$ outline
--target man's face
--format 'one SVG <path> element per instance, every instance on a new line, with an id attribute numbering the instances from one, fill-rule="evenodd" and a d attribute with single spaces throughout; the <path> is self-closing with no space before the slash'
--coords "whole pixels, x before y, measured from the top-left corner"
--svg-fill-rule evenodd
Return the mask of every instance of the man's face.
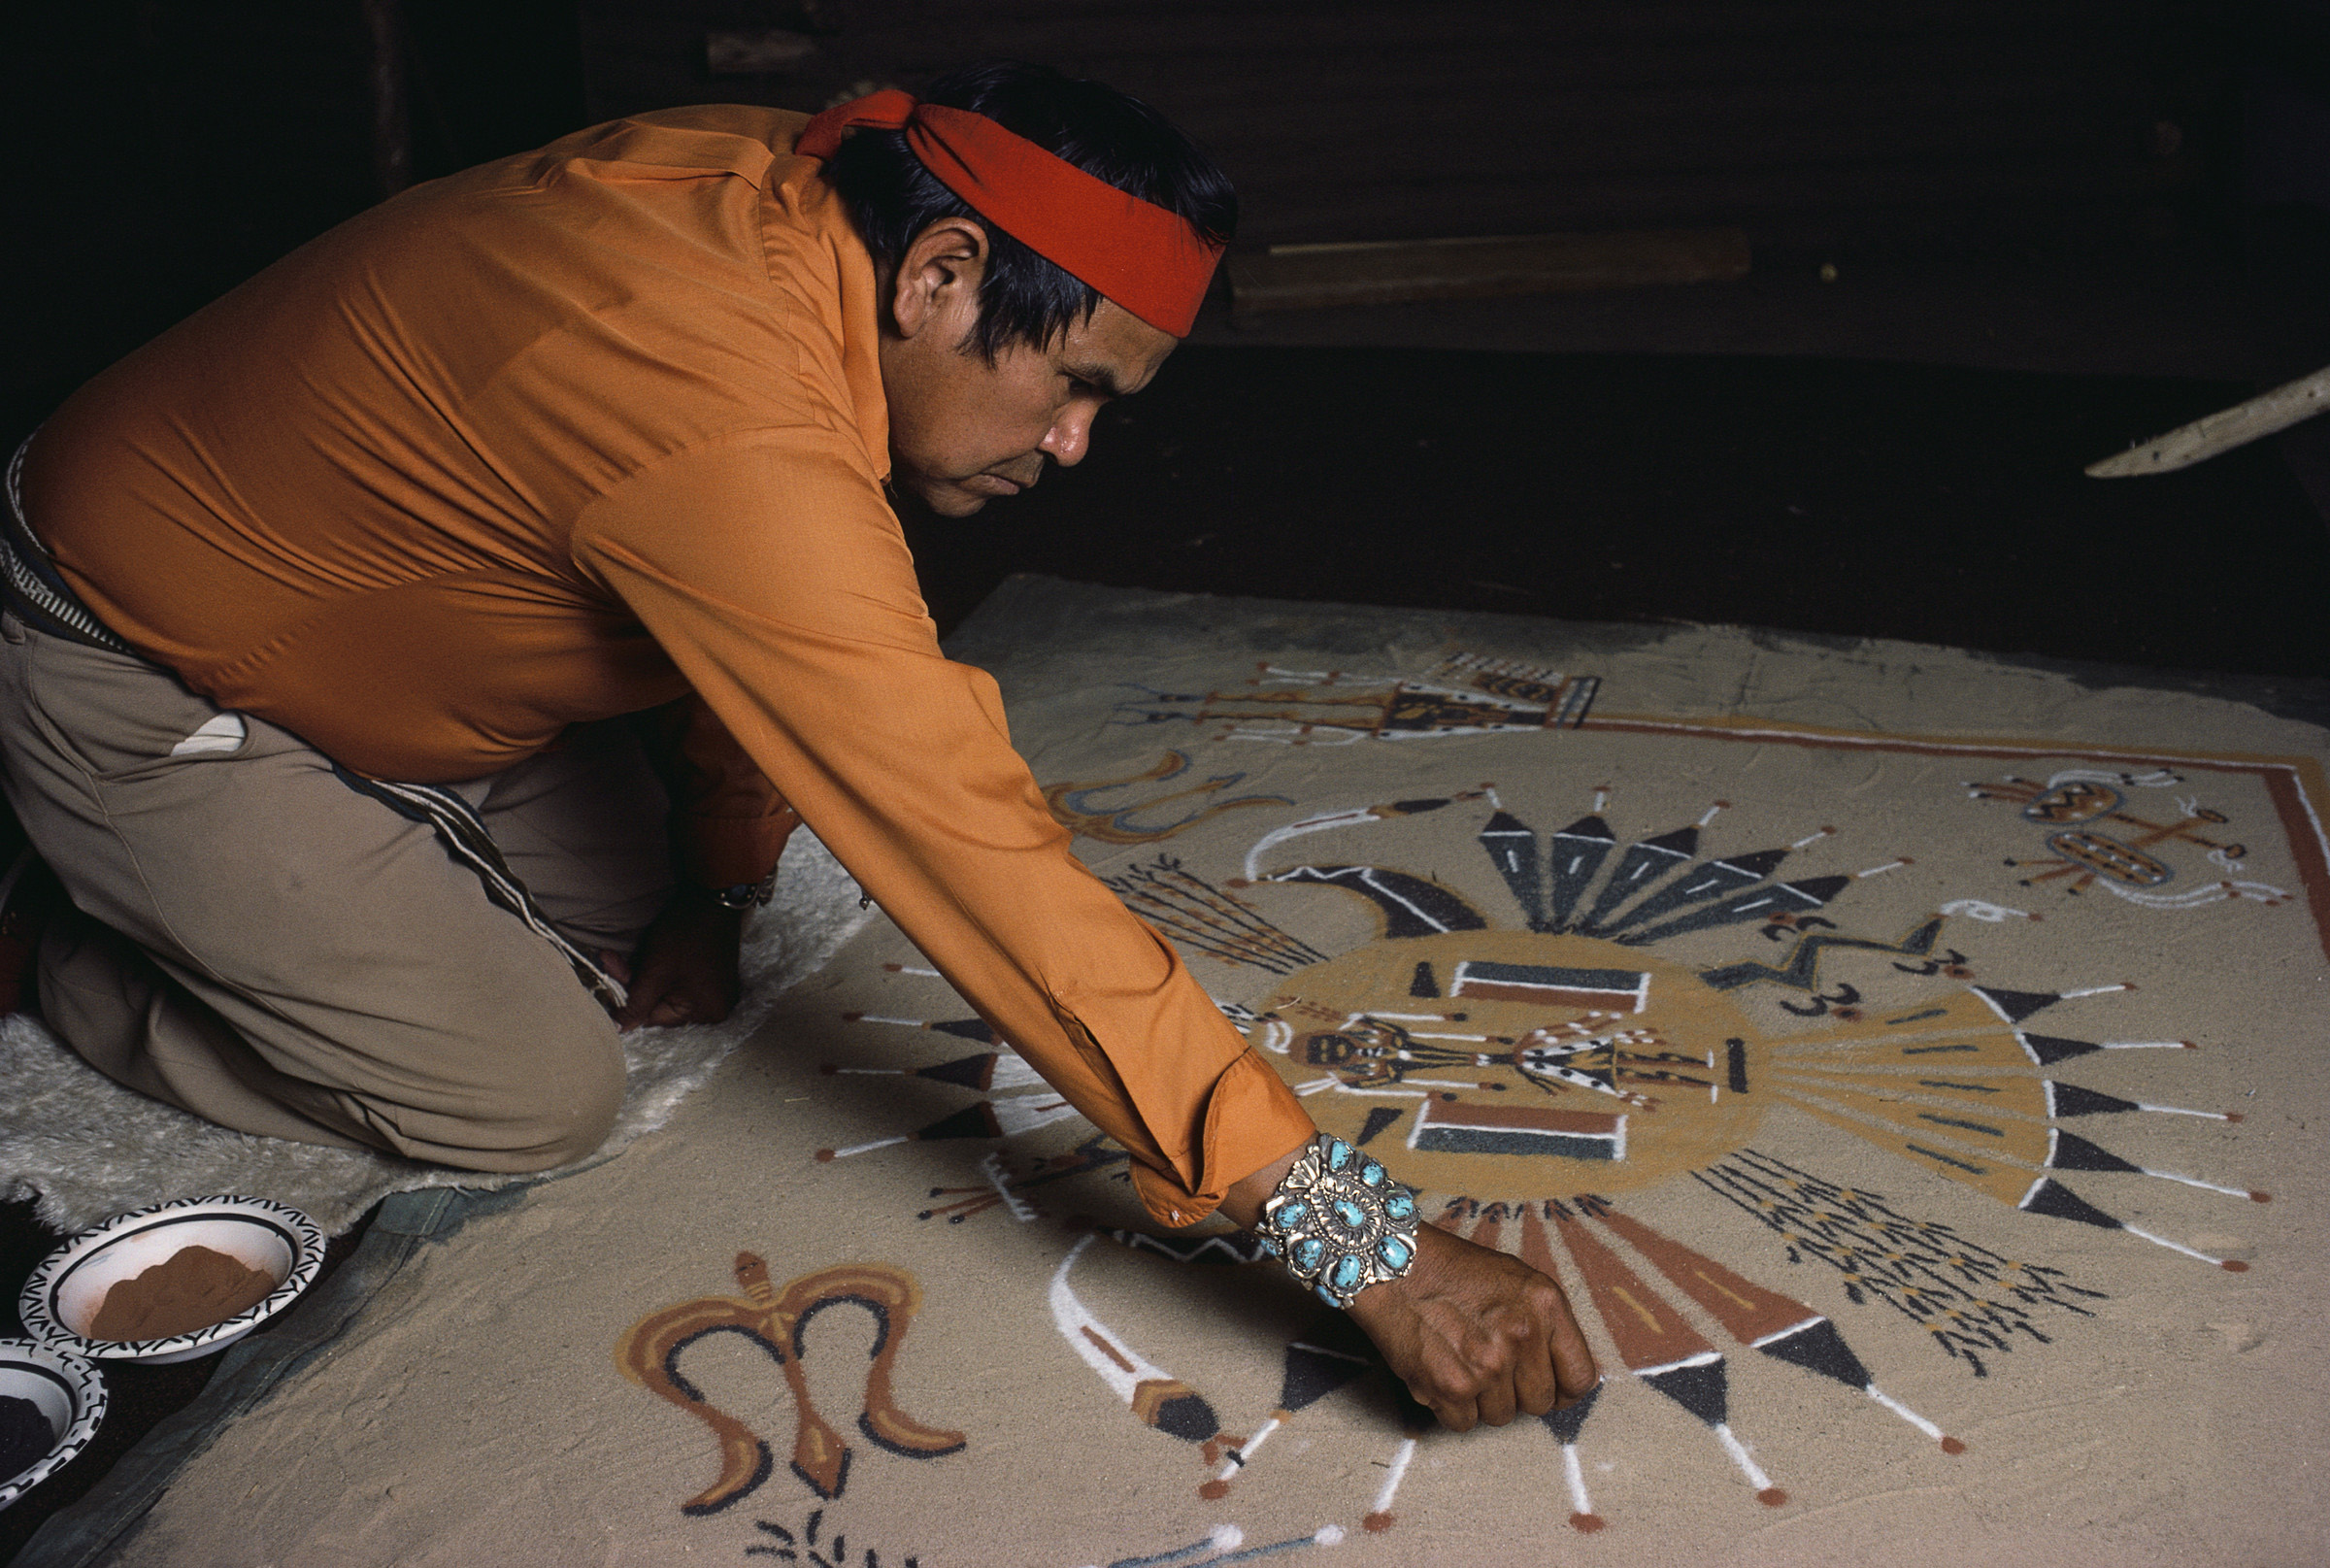
<path id="1" fill-rule="evenodd" d="M 894 332 L 885 334 L 880 361 L 889 413 L 894 480 L 944 517 L 970 517 L 994 497 L 1015 494 L 1037 483 L 1048 458 L 1066 467 L 1081 461 L 1088 448 L 1092 420 L 1105 401 L 1138 390 L 1148 382 L 1179 341 L 1105 299 L 1090 317 L 1042 348 L 1015 343 L 989 364 L 966 339 L 978 317 L 977 284 L 982 256 L 925 261 L 918 272 L 912 252 L 894 293 Z"/>

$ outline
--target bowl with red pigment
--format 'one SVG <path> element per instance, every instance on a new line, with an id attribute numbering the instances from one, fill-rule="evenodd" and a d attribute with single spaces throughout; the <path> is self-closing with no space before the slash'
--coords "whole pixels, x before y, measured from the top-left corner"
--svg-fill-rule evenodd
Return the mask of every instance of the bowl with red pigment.
<path id="1" fill-rule="evenodd" d="M 98 1370 L 83 1357 L 26 1340 L 0 1340 L 0 1509 L 4 1509 L 78 1455 L 95 1435 L 107 1408 L 107 1391 Z"/>
<path id="2" fill-rule="evenodd" d="M 287 1206 L 262 1199 L 232 1196 L 178 1200 L 119 1215 L 63 1244 L 36 1269 L 18 1300 L 26 1332 L 40 1344 L 97 1361 L 169 1363 L 220 1351 L 290 1304 L 314 1282 L 323 1260 L 324 1237 L 307 1216 Z"/>

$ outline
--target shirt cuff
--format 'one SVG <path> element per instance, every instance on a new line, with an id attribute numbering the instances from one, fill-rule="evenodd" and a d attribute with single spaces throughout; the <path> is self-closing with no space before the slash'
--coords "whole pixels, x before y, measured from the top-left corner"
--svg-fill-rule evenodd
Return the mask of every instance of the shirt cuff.
<path id="1" fill-rule="evenodd" d="M 801 818 L 788 808 L 764 817 L 684 817 L 676 824 L 681 836 L 679 872 L 689 884 L 714 889 L 759 882 L 777 866 L 785 844 Z"/>
<path id="2" fill-rule="evenodd" d="M 1214 1213 L 1233 1184 L 1308 1142 L 1318 1129 L 1282 1077 L 1250 1048 L 1222 1071 L 1206 1103 L 1200 1146 L 1202 1163 L 1190 1186 L 1173 1175 L 1136 1159 L 1131 1166 L 1134 1188 L 1152 1218 L 1176 1227 L 1193 1224 Z"/>

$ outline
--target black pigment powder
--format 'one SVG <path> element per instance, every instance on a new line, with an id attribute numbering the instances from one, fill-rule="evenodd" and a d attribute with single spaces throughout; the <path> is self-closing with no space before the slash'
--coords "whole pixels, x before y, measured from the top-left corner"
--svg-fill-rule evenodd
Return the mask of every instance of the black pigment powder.
<path id="1" fill-rule="evenodd" d="M 15 1396 L 0 1396 L 0 1484 L 12 1479 L 43 1460 L 56 1442 L 56 1434 L 38 1405 L 30 1400 Z"/>

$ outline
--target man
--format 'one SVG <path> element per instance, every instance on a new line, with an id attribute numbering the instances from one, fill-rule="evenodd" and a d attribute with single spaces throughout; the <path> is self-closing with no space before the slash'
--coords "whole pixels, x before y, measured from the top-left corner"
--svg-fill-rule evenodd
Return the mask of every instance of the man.
<path id="1" fill-rule="evenodd" d="M 1236 210 L 1219 171 L 1152 112 L 1098 85 L 1011 64 L 958 72 L 921 103 L 889 91 L 817 117 L 710 107 L 633 117 L 404 194 L 322 236 L 97 379 L 34 436 L 12 472 L 0 717 L 10 801 L 80 910 L 43 944 L 39 996 L 57 1032 L 113 1078 L 234 1128 L 502 1172 L 553 1168 L 603 1141 L 622 1091 L 617 1027 L 717 1018 L 734 1002 L 738 925 L 802 818 L 949 979 L 1057 1088 L 1130 1151 L 1140 1197 L 1162 1222 L 1268 1222 L 1296 1275 L 1352 1312 L 1416 1394 L 1459 1429 L 1583 1393 L 1593 1366 L 1556 1284 L 1516 1262 L 1423 1226 L 1375 1162 L 1325 1141 L 1162 942 L 1080 867 L 1009 743 L 994 683 L 940 655 L 884 484 L 962 517 L 1083 456 L 1098 407 L 1146 384 L 1189 326 Z"/>

